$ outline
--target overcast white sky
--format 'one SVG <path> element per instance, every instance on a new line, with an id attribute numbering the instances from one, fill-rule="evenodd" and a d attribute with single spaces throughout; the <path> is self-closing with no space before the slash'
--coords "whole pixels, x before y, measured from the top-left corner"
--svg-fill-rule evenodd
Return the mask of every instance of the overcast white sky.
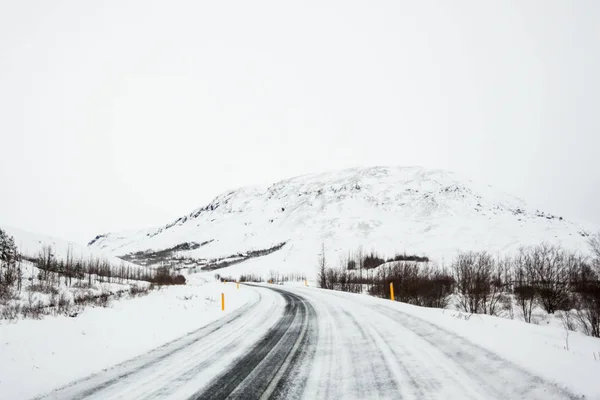
<path id="1" fill-rule="evenodd" d="M 87 243 L 96 233 L 163 224 L 207 202 L 222 191 L 244 185 L 266 183 L 301 174 L 355 166 L 382 165 L 415 165 L 452 170 L 522 197 L 532 205 L 567 218 L 600 223 L 600 0 L 406 1 L 106 1 L 0 1 L 0 223 Z"/>

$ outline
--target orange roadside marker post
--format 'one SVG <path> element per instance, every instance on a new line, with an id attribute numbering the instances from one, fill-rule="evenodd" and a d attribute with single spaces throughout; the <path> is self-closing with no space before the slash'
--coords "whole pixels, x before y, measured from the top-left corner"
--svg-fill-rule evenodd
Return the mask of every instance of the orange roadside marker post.
<path id="1" fill-rule="evenodd" d="M 221 295 L 221 303 L 222 311 L 226 310 L 225 309 L 225 297 L 223 292 Z"/>
<path id="2" fill-rule="evenodd" d="M 390 298 L 393 302 L 395 300 L 394 291 L 393 282 L 390 282 Z"/>

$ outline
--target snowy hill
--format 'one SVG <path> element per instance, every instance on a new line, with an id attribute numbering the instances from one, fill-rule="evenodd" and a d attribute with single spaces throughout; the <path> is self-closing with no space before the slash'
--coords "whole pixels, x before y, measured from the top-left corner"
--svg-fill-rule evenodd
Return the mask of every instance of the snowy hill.
<path id="1" fill-rule="evenodd" d="M 497 191 L 488 186 L 462 179 L 454 173 L 417 167 L 375 167 L 351 169 L 328 173 L 306 175 L 278 182 L 268 187 L 252 187 L 231 191 L 218 196 L 210 203 L 164 226 L 132 232 L 99 235 L 89 243 L 89 248 L 106 251 L 129 260 L 152 264 L 153 260 L 170 260 L 174 263 L 215 264 L 217 258 L 234 264 L 256 255 L 276 254 L 269 256 L 271 268 L 314 273 L 316 257 L 323 241 L 326 245 L 328 258 L 332 264 L 338 264 L 339 257 L 362 246 L 366 251 L 374 249 L 391 257 L 395 252 L 425 255 L 438 262 L 448 262 L 460 250 L 486 250 L 495 254 L 512 252 L 522 245 L 538 244 L 543 241 L 561 244 L 570 249 L 586 251 L 586 229 L 559 216 L 535 210 L 519 199 Z M 252 260 L 238 266 L 255 264 Z"/>
<path id="2" fill-rule="evenodd" d="M 11 226 L 0 225 L 0 228 L 4 230 L 8 235 L 13 237 L 16 245 L 22 254 L 29 257 L 36 257 L 44 247 L 50 247 L 54 256 L 59 259 L 65 259 L 69 251 L 74 259 L 79 259 L 88 260 L 92 258 L 96 259 L 109 261 L 113 266 L 124 265 L 129 265 L 118 258 L 106 251 L 85 246 L 81 244 L 63 239 L 41 234 L 28 232 Z"/>

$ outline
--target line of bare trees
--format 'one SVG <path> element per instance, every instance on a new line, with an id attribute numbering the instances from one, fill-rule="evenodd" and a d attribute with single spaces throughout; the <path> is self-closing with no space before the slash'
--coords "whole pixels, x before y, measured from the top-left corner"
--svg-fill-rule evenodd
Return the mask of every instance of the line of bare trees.
<path id="1" fill-rule="evenodd" d="M 322 288 L 352 292 L 366 292 L 374 296 L 389 297 L 389 283 L 394 283 L 396 300 L 422 306 L 445 308 L 453 298 L 458 308 L 469 313 L 497 315 L 503 310 L 513 316 L 515 307 L 526 322 L 531 323 L 534 310 L 538 307 L 551 315 L 560 310 L 568 319 L 574 320 L 583 332 L 591 336 L 600 337 L 600 233 L 589 239 L 593 257 L 586 257 L 554 245 L 544 244 L 521 248 L 516 255 L 508 257 L 494 257 L 486 252 L 460 252 L 447 269 L 435 266 L 427 262 L 408 261 L 386 262 L 374 252 L 364 255 L 359 251 L 347 259 L 343 260 L 339 268 L 330 268 L 326 265 L 324 246 L 319 257 L 318 286 Z"/>
<path id="2" fill-rule="evenodd" d="M 83 259 L 74 257 L 71 249 L 68 250 L 65 258 L 56 257 L 51 247 L 44 246 L 36 256 L 25 256 L 20 254 L 12 237 L 0 228 L 0 319 L 12 319 L 20 315 L 34 318 L 52 313 L 77 314 L 79 308 L 87 304 L 106 306 L 111 299 L 120 297 L 124 292 L 133 297 L 148 293 L 154 285 L 163 285 L 186 284 L 185 277 L 177 273 L 171 267 L 161 267 L 153 269 L 123 263 L 117 266 L 112 264 L 107 260 L 96 258 Z M 96 283 L 106 283 L 129 284 L 127 288 L 111 289 L 105 286 L 97 287 Z M 151 285 L 145 285 L 141 283 L 146 281 Z M 73 290 L 64 290 L 72 286 Z M 27 293 L 22 293 L 24 286 Z M 41 297 L 33 294 L 40 293 Z"/>
<path id="3" fill-rule="evenodd" d="M 216 280 L 230 282 L 253 282 L 257 283 L 262 282 L 268 282 L 278 284 L 288 282 L 302 282 L 306 280 L 306 275 L 302 273 L 292 272 L 287 273 L 271 270 L 267 279 L 261 274 L 249 273 L 240 275 L 236 277 L 228 276 L 223 276 L 217 272 L 214 276 Z"/>
<path id="4" fill-rule="evenodd" d="M 36 285 L 35 281 L 37 277 L 37 284 L 54 286 L 60 284 L 62 278 L 65 286 L 72 286 L 74 281 L 79 285 L 86 281 L 90 287 L 93 281 L 124 284 L 133 281 L 143 281 L 160 285 L 185 284 L 185 277 L 174 273 L 172 268 L 166 266 L 155 268 L 141 267 L 123 263 L 117 266 L 113 265 L 109 260 L 92 257 L 88 259 L 74 257 L 70 248 L 64 259 L 56 257 L 51 247 L 45 245 L 36 257 L 22 257 L 34 264 L 38 269 L 38 276 L 32 276 L 32 285 Z"/>
<path id="5" fill-rule="evenodd" d="M 326 289 L 357 293 L 366 292 L 374 296 L 386 298 L 390 296 L 390 282 L 394 285 L 397 300 L 416 305 L 430 307 L 445 307 L 454 287 L 453 277 L 444 269 L 435 267 L 429 264 L 429 258 L 403 254 L 386 260 L 374 251 L 365 254 L 360 249 L 341 260 L 341 265 L 337 268 L 328 267 L 325 256 L 325 249 L 323 245 L 319 257 L 319 269 L 317 279 L 318 286 Z"/>
<path id="6" fill-rule="evenodd" d="M 533 310 L 538 307 L 550 314 L 560 311 L 571 313 L 584 333 L 600 338 L 600 269 L 597 257 L 587 258 L 557 246 L 542 244 L 537 246 L 521 248 L 517 256 L 495 259 L 485 252 L 460 254 L 452 265 L 459 307 L 468 312 L 496 315 L 502 307 L 508 308 L 514 302 L 526 322 L 532 322 Z"/>

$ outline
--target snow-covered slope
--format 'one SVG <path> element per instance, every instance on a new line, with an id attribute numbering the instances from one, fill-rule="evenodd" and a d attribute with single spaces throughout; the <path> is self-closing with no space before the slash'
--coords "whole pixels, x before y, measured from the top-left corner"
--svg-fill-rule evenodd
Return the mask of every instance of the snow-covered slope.
<path id="1" fill-rule="evenodd" d="M 285 241 L 285 247 L 268 257 L 289 269 L 314 273 L 316 257 L 323 241 L 331 263 L 337 263 L 340 256 L 361 246 L 366 250 L 374 249 L 388 256 L 404 252 L 428 256 L 437 262 L 447 262 L 460 250 L 486 250 L 495 254 L 514 251 L 521 245 L 538 244 L 543 241 L 558 243 L 575 250 L 586 251 L 585 227 L 537 210 L 517 198 L 499 192 L 490 187 L 462 179 L 454 173 L 417 167 L 374 167 L 351 169 L 328 173 L 306 175 L 279 182 L 265 188 L 253 187 L 230 191 L 215 198 L 211 203 L 161 227 L 132 232 L 99 235 L 88 244 L 91 249 L 104 250 L 120 256 L 148 250 L 157 251 L 169 249 L 180 258 L 207 259 L 234 256 L 252 250 L 267 249 Z"/>
<path id="2" fill-rule="evenodd" d="M 14 238 L 15 243 L 18 248 L 20 253 L 26 256 L 35 257 L 39 254 L 43 247 L 49 246 L 52 250 L 52 254 L 58 259 L 65 259 L 69 251 L 74 259 L 82 259 L 87 260 L 92 259 L 106 260 L 115 266 L 123 264 L 127 265 L 128 263 L 114 256 L 110 252 L 85 246 L 81 244 L 63 239 L 41 234 L 33 233 L 9 226 L 4 225 L 0 225 L 1 229 Z"/>

